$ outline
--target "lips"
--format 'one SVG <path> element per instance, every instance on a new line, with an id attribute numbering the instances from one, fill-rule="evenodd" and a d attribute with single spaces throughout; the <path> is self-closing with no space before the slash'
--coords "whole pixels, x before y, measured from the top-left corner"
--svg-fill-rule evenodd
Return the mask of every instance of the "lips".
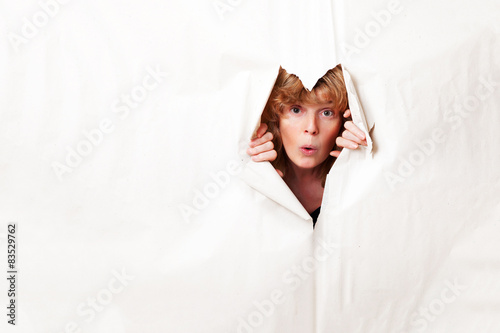
<path id="1" fill-rule="evenodd" d="M 300 147 L 301 152 L 305 155 L 308 156 L 315 154 L 318 150 L 319 149 L 315 146 L 311 145 L 305 145 Z"/>

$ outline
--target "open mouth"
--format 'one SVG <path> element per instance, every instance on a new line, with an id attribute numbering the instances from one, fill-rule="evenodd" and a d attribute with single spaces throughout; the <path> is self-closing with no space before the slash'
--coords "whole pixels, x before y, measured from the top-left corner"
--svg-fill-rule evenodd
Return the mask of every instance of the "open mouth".
<path id="1" fill-rule="evenodd" d="M 300 149 L 304 154 L 309 156 L 310 155 L 314 154 L 318 149 L 316 147 L 312 146 L 302 146 Z"/>

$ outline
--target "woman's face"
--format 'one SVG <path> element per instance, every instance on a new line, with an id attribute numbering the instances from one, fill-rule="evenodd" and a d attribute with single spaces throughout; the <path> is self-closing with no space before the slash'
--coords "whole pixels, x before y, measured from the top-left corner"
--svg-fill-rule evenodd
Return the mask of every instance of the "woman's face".
<path id="1" fill-rule="evenodd" d="M 342 125 L 342 120 L 341 113 L 333 110 L 333 103 L 326 103 L 324 104 L 298 104 L 286 106 L 283 113 L 280 117 L 279 126 L 281 136 L 285 151 L 290 159 L 298 168 L 309 169 L 313 168 L 321 164 L 328 157 L 334 146 L 336 138 Z"/>

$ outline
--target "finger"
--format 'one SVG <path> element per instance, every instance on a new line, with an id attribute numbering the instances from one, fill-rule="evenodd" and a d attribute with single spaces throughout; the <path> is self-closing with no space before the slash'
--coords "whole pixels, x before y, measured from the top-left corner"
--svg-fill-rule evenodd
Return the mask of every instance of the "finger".
<path id="1" fill-rule="evenodd" d="M 362 140 L 365 140 L 366 138 L 366 137 L 363 131 L 356 126 L 352 121 L 347 121 L 344 125 L 345 129 L 352 133 L 353 134 L 357 137 Z"/>
<path id="2" fill-rule="evenodd" d="M 258 154 L 251 157 L 253 161 L 258 162 L 268 161 L 271 162 L 275 160 L 277 156 L 277 152 L 274 150 L 270 150 L 272 151 L 267 151 L 263 153 Z"/>
<path id="3" fill-rule="evenodd" d="M 359 146 L 358 145 L 357 143 L 346 139 L 342 137 L 337 137 L 336 142 L 337 146 L 350 149 L 355 149 Z"/>
<path id="4" fill-rule="evenodd" d="M 267 132 L 266 134 L 259 138 L 255 138 L 250 141 L 249 145 L 251 148 L 256 147 L 265 143 L 272 140 L 273 138 L 273 136 L 271 132 Z"/>
<path id="5" fill-rule="evenodd" d="M 284 176 L 283 172 L 281 170 L 277 169 L 275 169 L 280 176 L 281 177 L 283 178 Z"/>
<path id="6" fill-rule="evenodd" d="M 351 116 L 351 112 L 350 109 L 347 109 L 344 113 L 344 115 L 342 115 L 346 118 L 349 118 Z"/>
<path id="7" fill-rule="evenodd" d="M 256 138 L 259 138 L 263 136 L 266 132 L 268 127 L 266 123 L 261 123 L 256 133 Z"/>
<path id="8" fill-rule="evenodd" d="M 334 157 L 338 157 L 340 155 L 341 151 L 342 150 L 334 150 L 330 152 L 330 155 Z"/>
<path id="9" fill-rule="evenodd" d="M 247 153 L 249 154 L 247 155 L 253 156 L 257 155 L 261 153 L 273 150 L 274 146 L 274 145 L 272 141 L 268 141 L 268 142 L 253 148 L 248 148 Z"/>
<path id="10" fill-rule="evenodd" d="M 360 139 L 351 132 L 347 130 L 346 130 L 342 133 L 342 137 L 350 141 L 356 142 L 358 144 L 366 145 L 365 141 Z"/>

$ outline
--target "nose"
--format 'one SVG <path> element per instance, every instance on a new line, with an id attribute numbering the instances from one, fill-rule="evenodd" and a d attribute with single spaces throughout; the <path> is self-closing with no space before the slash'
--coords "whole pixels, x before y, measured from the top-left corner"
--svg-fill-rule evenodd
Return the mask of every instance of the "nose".
<path id="1" fill-rule="evenodd" d="M 307 117 L 306 120 L 305 129 L 305 133 L 312 134 L 310 135 L 314 135 L 318 134 L 318 127 L 317 120 L 315 114 L 311 112 Z"/>

